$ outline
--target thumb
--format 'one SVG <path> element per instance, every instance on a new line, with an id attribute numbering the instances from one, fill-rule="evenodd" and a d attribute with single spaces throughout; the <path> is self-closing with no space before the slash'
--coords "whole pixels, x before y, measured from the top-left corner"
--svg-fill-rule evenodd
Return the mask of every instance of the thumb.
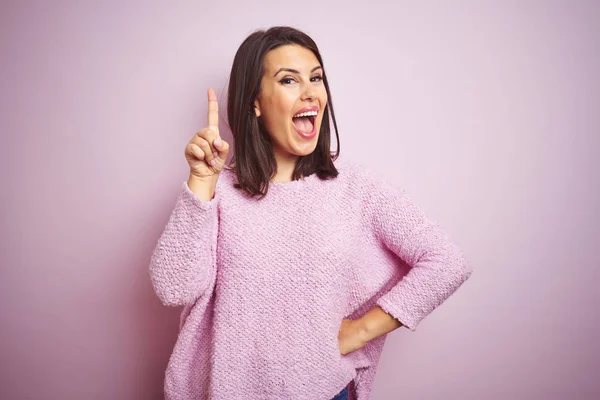
<path id="1" fill-rule="evenodd" d="M 226 141 L 222 140 L 219 136 L 213 142 L 214 147 L 218 150 L 218 157 L 221 159 L 225 162 L 227 158 L 229 151 L 229 145 Z"/>

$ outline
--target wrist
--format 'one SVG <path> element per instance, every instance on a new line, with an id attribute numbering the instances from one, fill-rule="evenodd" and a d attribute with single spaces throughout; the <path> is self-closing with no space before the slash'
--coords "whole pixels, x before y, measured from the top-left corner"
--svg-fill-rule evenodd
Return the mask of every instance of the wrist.
<path id="1" fill-rule="evenodd" d="M 362 341 L 366 343 L 370 341 L 374 338 L 372 333 L 373 331 L 370 326 L 369 324 L 369 320 L 363 316 L 356 320 L 356 330 L 359 337 Z"/>
<path id="2" fill-rule="evenodd" d="M 190 174 L 187 182 L 188 186 L 193 193 L 200 199 L 204 201 L 209 201 L 213 199 L 215 194 L 215 186 L 212 182 L 202 179 Z"/>
<path id="3" fill-rule="evenodd" d="M 386 334 L 402 326 L 402 323 L 386 312 L 379 306 L 375 306 L 356 321 L 359 321 L 359 326 L 361 331 L 361 335 L 365 340 L 370 341 L 378 337 Z"/>

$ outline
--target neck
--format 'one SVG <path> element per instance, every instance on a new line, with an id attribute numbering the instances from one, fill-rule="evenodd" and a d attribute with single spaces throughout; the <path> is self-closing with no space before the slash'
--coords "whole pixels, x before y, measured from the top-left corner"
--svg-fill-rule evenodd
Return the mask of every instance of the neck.
<path id="1" fill-rule="evenodd" d="M 299 156 L 289 154 L 285 155 L 282 155 L 276 152 L 274 154 L 277 166 L 277 170 L 275 175 L 272 180 L 274 182 L 287 182 L 291 181 L 298 157 Z"/>

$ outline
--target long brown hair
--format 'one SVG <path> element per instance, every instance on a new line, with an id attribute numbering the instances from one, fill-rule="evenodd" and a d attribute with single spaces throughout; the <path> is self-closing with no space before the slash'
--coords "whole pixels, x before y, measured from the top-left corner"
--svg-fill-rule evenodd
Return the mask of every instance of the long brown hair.
<path id="1" fill-rule="evenodd" d="M 293 181 L 316 173 L 320 179 L 337 178 L 338 172 L 333 163 L 339 156 L 340 147 L 338 130 L 333 108 L 332 99 L 321 55 L 315 42 L 306 34 L 292 27 L 279 26 L 253 32 L 243 41 L 235 55 L 231 71 L 228 90 L 227 111 L 228 122 L 234 138 L 234 153 L 231 162 L 234 163 L 238 182 L 234 187 L 244 189 L 250 196 L 261 195 L 261 199 L 267 194 L 270 180 L 276 173 L 276 162 L 274 157 L 272 140 L 255 114 L 253 104 L 259 93 L 264 72 L 264 57 L 269 51 L 288 44 L 294 44 L 302 46 L 313 52 L 323 69 L 323 80 L 328 99 L 321 124 L 317 146 L 311 154 L 299 157 L 292 176 Z M 333 121 L 337 142 L 337 149 L 335 153 L 330 152 L 330 114 Z"/>

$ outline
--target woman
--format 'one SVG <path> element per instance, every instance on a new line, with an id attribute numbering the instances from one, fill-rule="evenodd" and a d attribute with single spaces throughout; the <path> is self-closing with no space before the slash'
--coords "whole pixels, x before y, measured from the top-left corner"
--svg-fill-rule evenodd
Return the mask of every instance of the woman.
<path id="1" fill-rule="evenodd" d="M 191 171 L 151 258 L 150 273 L 155 291 L 165 305 L 182 306 L 180 333 L 166 371 L 165 392 L 166 399 L 292 399 L 297 400 L 368 399 L 386 334 L 403 325 L 411 330 L 448 297 L 471 275 L 471 268 L 460 249 L 408 199 L 404 192 L 359 163 L 338 161 L 339 140 L 325 68 L 316 44 L 304 33 L 286 26 L 253 33 L 239 47 L 232 66 L 228 96 L 228 120 L 236 143 L 232 164 L 225 167 L 230 145 L 219 136 L 217 95 L 208 89 L 208 126 L 195 134 L 184 150 Z M 338 139 L 337 153 L 331 154 L 330 117 Z"/>

